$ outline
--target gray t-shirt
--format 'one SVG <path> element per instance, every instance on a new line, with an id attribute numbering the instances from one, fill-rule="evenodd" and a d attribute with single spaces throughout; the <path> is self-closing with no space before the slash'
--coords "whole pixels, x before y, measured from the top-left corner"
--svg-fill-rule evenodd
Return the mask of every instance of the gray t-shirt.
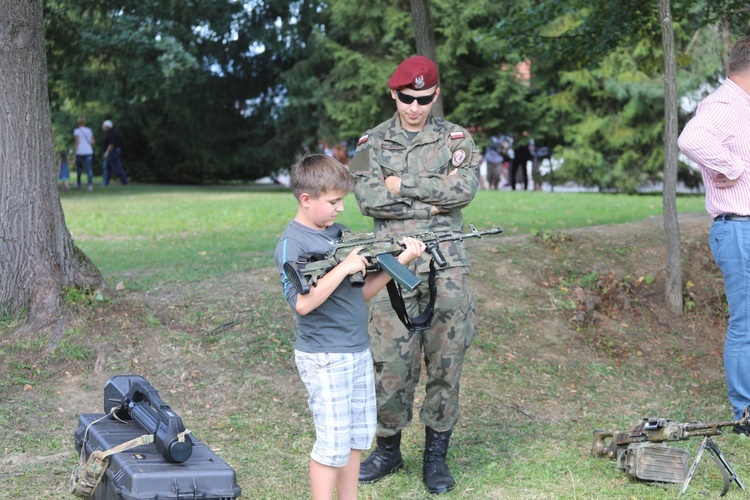
<path id="1" fill-rule="evenodd" d="M 367 308 L 361 288 L 355 288 L 350 285 L 348 279 L 344 279 L 334 292 L 318 307 L 306 315 L 297 315 L 297 339 L 295 343 L 295 349 L 305 352 L 315 353 L 326 352 L 360 352 L 369 348 L 370 344 L 367 328 Z M 283 270 L 283 264 L 288 261 L 297 261 L 299 255 L 309 252 L 326 253 L 338 241 L 340 231 L 347 228 L 337 222 L 324 230 L 316 230 L 292 220 L 282 235 L 274 253 L 275 260 L 279 269 L 285 297 L 291 307 L 295 309 L 298 293 Z"/>

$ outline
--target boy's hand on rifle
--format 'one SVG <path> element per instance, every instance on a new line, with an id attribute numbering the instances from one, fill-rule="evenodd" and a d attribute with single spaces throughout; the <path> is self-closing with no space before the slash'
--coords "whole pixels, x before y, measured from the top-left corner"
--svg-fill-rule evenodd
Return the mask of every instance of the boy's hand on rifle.
<path id="1" fill-rule="evenodd" d="M 396 258 L 402 264 L 406 264 L 411 262 L 420 256 L 426 249 L 425 243 L 420 240 L 410 237 L 403 237 L 402 243 L 405 247 L 404 251 Z"/>
<path id="2" fill-rule="evenodd" d="M 352 275 L 360 272 L 364 276 L 366 272 L 367 259 L 358 253 L 364 248 L 358 247 L 351 251 L 345 259 L 338 264 L 342 269 L 346 271 L 347 275 Z"/>

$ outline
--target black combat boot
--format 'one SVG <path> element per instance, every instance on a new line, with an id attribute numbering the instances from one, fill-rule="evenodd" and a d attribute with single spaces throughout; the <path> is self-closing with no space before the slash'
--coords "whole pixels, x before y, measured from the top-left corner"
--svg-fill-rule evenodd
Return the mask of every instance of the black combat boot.
<path id="1" fill-rule="evenodd" d="M 429 492 L 433 494 L 440 494 L 445 493 L 454 489 L 456 483 L 452 475 L 446 462 L 447 453 L 450 437 L 453 431 L 438 432 L 427 426 L 425 428 L 425 448 L 423 458 L 423 480 Z"/>
<path id="2" fill-rule="evenodd" d="M 400 432 L 390 437 L 376 437 L 377 446 L 375 450 L 361 463 L 359 473 L 359 483 L 364 484 L 373 483 L 381 479 L 387 475 L 397 471 L 404 467 L 404 464 L 400 450 L 401 433 Z"/>

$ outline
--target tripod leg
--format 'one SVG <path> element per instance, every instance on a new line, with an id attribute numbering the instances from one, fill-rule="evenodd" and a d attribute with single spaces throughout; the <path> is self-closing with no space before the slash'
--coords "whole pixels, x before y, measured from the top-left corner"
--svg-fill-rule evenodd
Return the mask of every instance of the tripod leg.
<path id="1" fill-rule="evenodd" d="M 722 472 L 724 479 L 724 488 L 721 496 L 724 496 L 727 492 L 732 481 L 735 481 L 742 490 L 745 490 L 745 487 L 731 466 L 721 452 L 716 444 L 708 437 L 706 437 L 707 443 L 706 442 L 707 448 L 714 461 Z"/>
<path id="2" fill-rule="evenodd" d="M 694 474 L 699 464 L 703 454 L 707 447 L 707 442 L 710 441 L 708 436 L 703 439 L 696 455 L 696 457 L 687 476 L 684 481 L 680 492 L 678 498 L 682 496 L 687 490 Z"/>

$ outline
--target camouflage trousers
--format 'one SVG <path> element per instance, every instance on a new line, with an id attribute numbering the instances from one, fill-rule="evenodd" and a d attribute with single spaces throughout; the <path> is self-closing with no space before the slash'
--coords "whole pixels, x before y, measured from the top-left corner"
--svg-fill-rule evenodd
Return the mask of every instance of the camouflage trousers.
<path id="1" fill-rule="evenodd" d="M 420 421 L 440 433 L 453 428 L 459 417 L 459 384 L 464 356 L 473 339 L 476 326 L 476 314 L 472 297 L 468 287 L 468 267 L 456 267 L 437 271 L 437 290 L 432 327 L 425 331 L 409 332 L 401 322 L 391 306 L 386 289 L 371 300 L 369 333 L 371 339 L 375 376 L 378 414 L 377 436 L 390 437 L 406 427 L 412 420 L 415 391 L 419 381 L 423 357 L 427 376 L 425 397 L 420 412 Z M 412 292 L 403 291 L 404 300 L 409 317 L 414 318 L 424 309 L 429 301 L 429 290 L 427 286 L 427 274 L 421 274 L 422 283 Z"/>

